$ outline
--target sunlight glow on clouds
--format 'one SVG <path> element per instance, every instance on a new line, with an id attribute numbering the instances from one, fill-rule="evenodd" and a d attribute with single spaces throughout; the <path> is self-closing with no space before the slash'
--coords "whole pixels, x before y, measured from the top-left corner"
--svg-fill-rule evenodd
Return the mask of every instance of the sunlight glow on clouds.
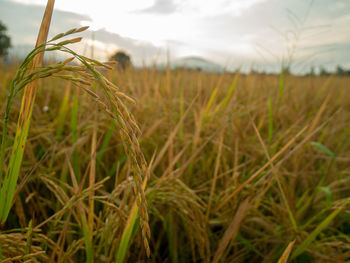
<path id="1" fill-rule="evenodd" d="M 350 0 L 314 0 L 305 24 L 294 25 L 302 21 L 312 0 L 129 0 L 125 1 L 103 0 L 96 1 L 86 0 L 56 0 L 52 26 L 49 33 L 59 33 L 73 27 L 89 25 L 91 30 L 84 34 L 85 41 L 78 49 L 83 50 L 83 45 L 91 46 L 92 31 L 95 31 L 95 55 L 105 59 L 118 48 L 123 49 L 130 53 L 135 61 L 142 64 L 144 60 L 166 59 L 168 51 L 172 59 L 181 56 L 201 56 L 212 60 L 217 63 L 225 64 L 231 61 L 233 66 L 260 64 L 266 69 L 279 69 L 282 61 L 291 46 L 297 44 L 296 60 L 303 60 L 305 68 L 317 64 L 326 64 L 333 68 L 339 63 L 349 66 L 350 55 L 346 55 L 350 44 L 350 36 L 347 32 L 350 19 Z M 9 31 L 14 34 L 13 43 L 23 43 L 33 45 L 44 7 L 48 0 L 0 0 L 0 16 L 9 27 Z M 297 42 L 291 37 L 287 42 L 285 35 L 293 36 L 296 30 L 302 30 L 301 38 Z M 296 21 L 292 20 L 291 16 L 297 17 Z M 312 53 L 318 55 L 311 58 Z"/>
<path id="2" fill-rule="evenodd" d="M 60 0 L 55 2 L 55 9 L 65 11 L 73 12 L 86 15 L 92 20 L 88 21 L 81 21 L 81 25 L 89 25 L 91 30 L 96 31 L 102 29 L 126 37 L 150 43 L 163 49 L 165 54 L 169 49 L 172 55 L 178 56 L 197 55 L 204 55 L 209 50 L 215 48 L 241 54 L 248 54 L 254 51 L 252 47 L 252 43 L 246 42 L 227 42 L 223 39 L 211 36 L 203 27 L 202 20 L 208 17 L 213 17 L 222 15 L 239 16 L 246 10 L 259 3 L 267 1 L 268 0 L 217 0 L 213 1 L 183 0 L 135 0 L 121 1 L 99 0 L 97 5 L 95 1 Z M 112 47 L 119 47 L 110 43 L 99 42 L 99 53 L 103 54 L 102 50 L 107 50 L 111 53 Z M 34 4 L 44 6 L 46 2 L 45 0 L 14 0 L 12 1 L 28 4 Z M 177 40 L 184 43 L 179 46 L 169 45 L 169 40 Z"/>
<path id="3" fill-rule="evenodd" d="M 96 1 L 82 1 L 62 0 L 54 2 L 57 10 L 69 11 L 87 15 L 93 20 L 89 24 L 95 30 L 105 28 L 106 30 L 120 34 L 124 36 L 131 37 L 151 42 L 158 45 L 163 44 L 166 39 L 186 39 L 192 36 L 194 32 L 202 29 L 196 23 L 198 18 L 209 16 L 215 16 L 225 13 L 233 15 L 241 15 L 243 11 L 258 3 L 266 1 L 266 0 L 215 0 L 210 1 L 186 0 L 135 0 L 121 1 L 99 0 L 96 5 Z M 45 5 L 46 0 L 15 0 L 13 1 L 29 4 Z"/>
<path id="4" fill-rule="evenodd" d="M 226 13 L 237 15 L 241 15 L 244 10 L 249 8 L 258 3 L 266 1 L 267 0 L 236 0 L 232 1 L 228 0 L 203 1 L 202 1 L 190 0 L 192 1 L 186 1 L 185 8 L 190 11 L 191 14 L 199 13 L 200 15 L 207 16 L 213 16 L 221 14 Z"/>

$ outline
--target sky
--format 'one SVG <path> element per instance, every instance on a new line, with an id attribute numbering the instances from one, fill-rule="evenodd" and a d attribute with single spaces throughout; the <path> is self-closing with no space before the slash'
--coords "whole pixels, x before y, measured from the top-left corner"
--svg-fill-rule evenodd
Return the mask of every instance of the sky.
<path id="1" fill-rule="evenodd" d="M 83 34 L 85 40 L 74 47 L 77 51 L 91 55 L 91 48 L 93 44 L 95 58 L 105 60 L 117 50 L 123 50 L 130 54 L 134 63 L 138 65 L 157 63 L 164 63 L 168 58 L 172 61 L 189 56 L 201 57 L 230 69 L 242 68 L 269 71 L 278 71 L 282 65 L 290 65 L 293 72 L 300 73 L 307 72 L 312 66 L 317 68 L 321 65 L 327 69 L 332 70 L 338 65 L 350 69 L 350 0 L 148 0 L 101 0 L 97 1 L 87 0 L 56 0 L 50 34 L 52 36 L 72 28 L 89 25 L 90 30 Z M 46 2 L 45 0 L 0 0 L 0 19 L 8 28 L 8 33 L 12 39 L 13 46 L 12 54 L 21 54 L 34 45 Z"/>

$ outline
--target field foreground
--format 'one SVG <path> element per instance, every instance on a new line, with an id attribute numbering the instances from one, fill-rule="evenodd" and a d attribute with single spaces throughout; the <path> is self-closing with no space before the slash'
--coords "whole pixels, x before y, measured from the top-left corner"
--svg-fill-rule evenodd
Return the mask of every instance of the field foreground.
<path id="1" fill-rule="evenodd" d="M 0 262 L 252 262 L 343 262 L 350 261 L 350 128 L 349 124 L 350 108 L 349 77 L 310 77 L 219 74 L 180 70 L 163 72 L 145 69 L 105 72 L 106 76 L 124 92 L 136 100 L 136 104 L 126 103 L 142 132 L 139 143 L 149 165 L 150 175 L 145 192 L 151 230 L 150 248 L 151 257 L 147 258 L 140 232 L 130 161 L 125 153 L 118 125 L 80 88 L 58 79 L 47 79 L 40 82 L 14 203 L 7 222 L 0 226 Z M 0 68 L 0 113 L 2 126 L 9 86 L 16 70 L 13 66 Z M 19 93 L 14 100 L 9 122 L 9 142 L 5 156 L 9 156 L 15 133 L 21 98 Z M 91 184 L 91 173 L 95 183 Z"/>

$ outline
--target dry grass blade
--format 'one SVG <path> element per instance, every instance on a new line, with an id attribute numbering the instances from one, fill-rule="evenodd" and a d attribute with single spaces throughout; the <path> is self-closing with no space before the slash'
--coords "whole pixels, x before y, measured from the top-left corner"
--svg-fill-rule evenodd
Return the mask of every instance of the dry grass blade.
<path id="1" fill-rule="evenodd" d="M 276 181 L 285 206 L 288 212 L 288 215 L 290 219 L 292 225 L 295 231 L 297 230 L 297 224 L 291 209 L 284 191 L 279 177 L 278 172 L 276 168 L 272 162 L 270 162 L 271 160 L 271 158 L 266 147 L 262 138 L 261 137 L 260 133 L 257 128 L 255 124 L 251 118 L 252 125 L 256 133 L 260 143 L 262 146 L 265 154 L 267 158 L 270 163 L 271 169 L 275 178 Z"/>
<path id="2" fill-rule="evenodd" d="M 317 126 L 323 113 L 325 110 L 328 104 L 328 103 L 332 97 L 332 94 L 334 93 L 329 93 L 328 95 L 322 104 L 313 121 L 312 124 L 311 124 L 307 134 L 310 135 L 314 130 Z"/>
<path id="3" fill-rule="evenodd" d="M 278 263 L 287 263 L 288 261 L 289 256 L 291 252 L 296 240 L 295 240 L 291 242 L 290 242 L 287 247 L 284 251 L 282 255 L 278 261 Z"/>
<path id="4" fill-rule="evenodd" d="M 97 108 L 96 106 L 94 113 L 95 117 L 94 118 L 93 130 L 91 144 L 91 152 L 90 154 L 91 158 L 89 176 L 89 185 L 91 188 L 94 186 L 96 178 L 96 159 L 97 129 Z M 92 241 L 92 236 L 94 228 L 94 199 L 93 199 L 95 194 L 92 190 L 90 193 L 89 200 L 88 224 L 90 236 L 90 241 Z"/>
<path id="5" fill-rule="evenodd" d="M 176 135 L 180 128 L 182 123 L 190 111 L 193 106 L 195 101 L 196 101 L 197 97 L 195 97 L 190 104 L 180 120 L 176 126 L 168 137 L 168 139 L 166 143 L 161 150 L 158 155 L 150 171 L 150 173 L 152 173 L 163 157 L 167 150 L 173 139 Z"/>
<path id="6" fill-rule="evenodd" d="M 206 219 L 208 222 L 210 214 L 212 202 L 215 190 L 216 185 L 217 177 L 219 171 L 221 156 L 223 144 L 223 140 L 224 136 L 223 131 L 220 136 L 218 150 L 216 161 L 215 169 L 214 171 L 213 180 L 210 192 L 207 210 L 206 215 Z"/>
<path id="7" fill-rule="evenodd" d="M 216 251 L 213 259 L 212 262 L 215 263 L 219 262 L 220 259 L 224 253 L 230 241 L 236 238 L 237 235 L 242 221 L 246 215 L 249 210 L 249 198 L 247 198 L 240 204 L 238 209 L 231 223 L 225 232 L 223 237 L 222 238 Z"/>
<path id="8" fill-rule="evenodd" d="M 34 259 L 38 256 L 40 256 L 46 253 L 43 251 L 38 251 L 40 252 L 36 252 L 21 256 L 19 256 L 8 258 L 4 260 L 0 261 L 0 263 L 5 263 L 10 262 L 10 263 L 18 261 L 20 261 L 28 259 L 30 260 L 31 259 L 35 260 Z"/>
<path id="9" fill-rule="evenodd" d="M 227 197 L 218 205 L 214 211 L 215 212 L 219 210 L 222 207 L 234 196 L 238 193 L 246 186 L 251 182 L 257 177 L 269 166 L 289 148 L 296 140 L 300 135 L 304 133 L 307 128 L 307 126 L 306 126 L 301 130 L 277 153 L 266 163 L 259 169 L 247 180 L 242 184 L 232 193 Z"/>

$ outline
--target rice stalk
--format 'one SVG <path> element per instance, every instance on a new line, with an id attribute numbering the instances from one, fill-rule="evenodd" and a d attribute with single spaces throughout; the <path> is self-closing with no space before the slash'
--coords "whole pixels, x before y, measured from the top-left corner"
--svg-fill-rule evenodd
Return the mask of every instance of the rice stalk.
<path id="1" fill-rule="evenodd" d="M 291 242 L 290 242 L 286 248 L 278 261 L 278 263 L 287 263 L 288 261 L 289 256 L 291 252 L 296 240 L 295 240 Z"/>
<path id="2" fill-rule="evenodd" d="M 11 207 L 15 189 L 23 156 L 26 141 L 29 129 L 29 126 L 31 117 L 36 94 L 36 78 L 25 85 L 24 92 L 18 123 L 16 135 L 10 159 L 10 162 L 5 177 L 3 178 L 2 174 L 5 151 L 5 146 L 7 143 L 7 129 L 8 115 L 10 110 L 11 102 L 14 90 L 14 81 L 13 83 L 8 98 L 4 122 L 0 161 L 0 180 L 1 184 L 0 199 L 0 222 L 4 223 L 6 220 Z M 54 0 L 48 0 L 44 16 L 42 21 L 37 40 L 36 47 L 45 46 L 47 38 L 54 6 Z M 44 53 L 45 52 L 40 52 L 32 58 L 30 67 L 32 70 L 41 65 Z"/>
<path id="3" fill-rule="evenodd" d="M 77 29 L 72 29 L 63 34 L 59 34 L 47 42 L 39 45 L 27 56 L 19 68 L 12 84 L 6 114 L 9 114 L 12 101 L 12 95 L 17 93 L 29 84 L 32 86 L 35 80 L 41 79 L 49 77 L 67 80 L 84 91 L 118 123 L 120 128 L 120 133 L 126 146 L 125 148 L 132 162 L 137 198 L 141 220 L 142 233 L 145 245 L 148 244 L 148 240 L 150 233 L 148 222 L 147 206 L 143 188 L 141 187 L 143 175 L 147 177 L 148 173 L 145 159 L 139 145 L 138 138 L 140 131 L 133 116 L 129 112 L 123 101 L 134 102 L 134 100 L 130 98 L 119 90 L 119 88 L 112 83 L 96 70 L 96 67 L 101 67 L 110 68 L 110 66 L 89 58 L 80 55 L 71 50 L 67 45 L 79 42 L 81 38 L 75 38 L 62 41 L 55 43 L 54 42 L 65 36 L 86 30 L 88 28 L 85 27 Z M 29 101 L 27 95 L 24 96 L 19 123 L 18 130 L 6 176 L 1 187 L 1 216 L 2 222 L 5 222 L 10 209 L 18 176 L 23 155 L 25 142 L 28 134 L 30 118 L 35 96 L 35 92 Z M 49 51 L 59 51 L 73 56 L 63 62 L 44 67 L 35 67 L 30 71 L 27 66 L 40 54 Z M 4 159 L 4 153 L 6 138 L 7 119 L 4 123 L 2 147 L 2 154 L 1 158 Z M 98 84 L 99 89 L 104 95 L 103 97 L 95 93 L 89 88 L 94 82 Z M 77 67 L 66 65 L 74 59 L 78 60 L 82 65 Z M 73 73 L 78 77 L 72 76 Z"/>

